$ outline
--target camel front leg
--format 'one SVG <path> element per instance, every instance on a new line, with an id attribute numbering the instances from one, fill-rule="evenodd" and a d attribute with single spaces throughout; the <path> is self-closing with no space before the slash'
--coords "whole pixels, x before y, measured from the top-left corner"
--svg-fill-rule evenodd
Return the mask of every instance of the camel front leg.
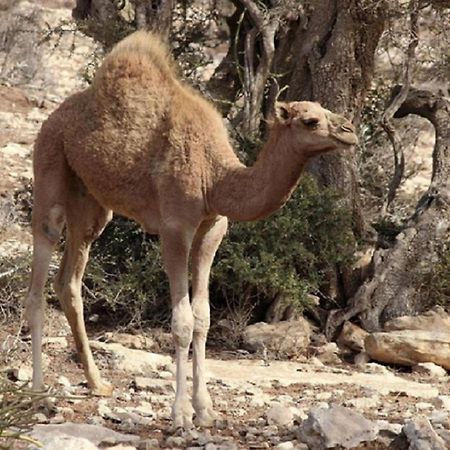
<path id="1" fill-rule="evenodd" d="M 161 233 L 162 249 L 162 255 L 165 269 L 169 279 L 172 309 L 172 319 L 171 326 L 176 352 L 176 395 L 172 410 L 173 428 L 191 428 L 193 411 L 187 388 L 188 355 L 194 326 L 194 320 L 189 299 L 188 280 L 188 260 L 193 234 L 180 227 L 165 228 Z"/>
<path id="2" fill-rule="evenodd" d="M 214 256 L 227 229 L 227 220 L 224 216 L 212 222 L 206 222 L 199 228 L 195 237 L 192 252 L 192 270 L 193 280 L 192 293 L 193 297 L 192 304 L 194 319 L 193 346 L 193 403 L 196 415 L 196 425 L 208 427 L 213 425 L 216 415 L 213 410 L 212 400 L 207 390 L 205 368 L 205 346 L 210 324 L 210 311 L 208 290 L 210 271 Z"/>

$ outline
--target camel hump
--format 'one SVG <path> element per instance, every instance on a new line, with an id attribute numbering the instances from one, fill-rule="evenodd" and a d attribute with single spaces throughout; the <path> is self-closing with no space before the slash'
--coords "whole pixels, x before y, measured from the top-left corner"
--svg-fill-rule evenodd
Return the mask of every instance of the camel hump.
<path id="1" fill-rule="evenodd" d="M 177 69 L 168 47 L 157 34 L 148 31 L 140 30 L 128 36 L 117 44 L 106 57 L 96 74 L 93 82 L 93 86 L 98 88 L 102 87 L 105 82 L 109 83 L 113 79 L 127 78 L 136 80 L 151 76 L 168 80 L 175 80 L 177 77 Z"/>

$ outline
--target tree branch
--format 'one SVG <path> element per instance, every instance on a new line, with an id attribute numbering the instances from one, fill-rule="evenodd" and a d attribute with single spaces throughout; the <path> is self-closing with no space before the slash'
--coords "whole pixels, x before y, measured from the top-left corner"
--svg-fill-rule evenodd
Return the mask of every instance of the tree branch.
<path id="1" fill-rule="evenodd" d="M 394 155 L 394 173 L 389 185 L 388 192 L 381 209 L 381 217 L 385 216 L 390 205 L 394 199 L 403 177 L 405 168 L 405 162 L 403 145 L 393 124 L 392 120 L 396 112 L 404 102 L 408 94 L 411 80 L 411 74 L 415 59 L 415 50 L 418 44 L 418 20 L 419 0 L 411 0 L 410 5 L 411 10 L 410 15 L 410 42 L 408 46 L 403 85 L 391 102 L 384 113 L 381 121 L 381 125 L 388 135 L 391 142 Z"/>

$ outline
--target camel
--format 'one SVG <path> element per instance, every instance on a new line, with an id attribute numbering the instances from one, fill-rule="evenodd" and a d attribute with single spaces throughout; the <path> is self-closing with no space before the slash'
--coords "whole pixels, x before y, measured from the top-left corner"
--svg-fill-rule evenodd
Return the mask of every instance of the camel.
<path id="1" fill-rule="evenodd" d="M 136 220 L 147 233 L 160 235 L 163 264 L 169 281 L 172 308 L 171 328 L 176 352 L 176 395 L 172 410 L 173 427 L 191 427 L 193 414 L 199 426 L 213 426 L 215 415 L 205 379 L 205 345 L 210 323 L 208 288 L 211 265 L 216 251 L 227 229 L 228 220 L 251 221 L 269 216 L 288 200 L 307 162 L 314 156 L 338 149 L 348 148 L 357 143 L 354 127 L 348 120 L 325 109 L 315 102 L 277 102 L 267 141 L 253 167 L 247 167 L 241 163 L 232 148 L 222 118 L 215 108 L 197 92 L 180 80 L 170 53 L 158 37 L 148 32 L 139 31 L 127 37 L 113 48 L 97 72 L 91 86 L 65 100 L 49 117 L 42 127 L 36 140 L 33 162 L 34 171 L 33 246 L 31 285 L 25 304 L 25 312 L 32 334 L 33 389 L 40 390 L 44 387 L 41 353 L 45 303 L 43 293 L 52 252 L 65 227 L 66 233 L 65 251 L 54 284 L 55 291 L 70 325 L 76 346 L 90 388 L 95 395 L 112 395 L 112 386 L 101 378 L 90 349 L 84 323 L 81 286 L 91 244 L 102 232 L 114 213 Z M 188 353 L 192 342 L 193 352 L 193 386 L 192 403 L 188 396 L 187 377 Z M 191 300 L 188 282 L 189 264 L 192 276 Z"/>

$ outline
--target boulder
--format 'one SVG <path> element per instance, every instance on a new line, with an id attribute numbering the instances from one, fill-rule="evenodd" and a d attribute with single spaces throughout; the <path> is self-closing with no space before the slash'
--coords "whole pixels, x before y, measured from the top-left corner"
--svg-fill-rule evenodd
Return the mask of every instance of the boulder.
<path id="1" fill-rule="evenodd" d="M 343 345 L 355 351 L 360 352 L 364 350 L 364 341 L 369 333 L 364 330 L 360 327 L 348 321 L 347 320 L 344 324 L 341 332 L 338 339 L 338 344 Z"/>
<path id="2" fill-rule="evenodd" d="M 421 362 L 432 362 L 445 368 L 450 370 L 450 333 L 439 331 L 405 330 L 400 331 L 382 332 L 373 333 L 366 338 L 365 343 L 365 351 L 372 359 L 386 363 L 398 364 L 402 365 L 413 366 Z"/>
<path id="3" fill-rule="evenodd" d="M 385 323 L 384 327 L 384 331 L 418 330 L 441 332 L 446 333 L 450 333 L 450 316 L 441 306 L 437 306 L 432 309 L 418 316 L 404 316 L 393 319 Z"/>
<path id="4" fill-rule="evenodd" d="M 308 417 L 303 423 L 299 430 L 299 439 L 303 442 L 307 444 L 310 450 L 322 450 L 330 448 L 341 447 L 347 449 L 351 449 L 356 447 L 363 442 L 373 441 L 377 438 L 378 432 L 378 426 L 373 422 L 347 408 L 340 406 L 333 406 L 328 409 L 319 409 L 315 408 L 310 411 Z"/>
<path id="5" fill-rule="evenodd" d="M 254 352 L 266 349 L 276 354 L 291 357 L 298 356 L 308 345 L 310 341 L 311 331 L 310 326 L 305 319 L 301 318 L 294 321 L 287 321 L 270 324 L 263 322 L 257 323 L 249 326 L 244 330 L 243 340 L 245 348 Z"/>
<path id="6" fill-rule="evenodd" d="M 407 438 L 409 443 L 409 450 L 445 450 L 448 448 L 442 438 L 436 433 L 428 419 L 421 417 L 413 421 L 409 421 L 403 428 L 403 432 Z"/>

